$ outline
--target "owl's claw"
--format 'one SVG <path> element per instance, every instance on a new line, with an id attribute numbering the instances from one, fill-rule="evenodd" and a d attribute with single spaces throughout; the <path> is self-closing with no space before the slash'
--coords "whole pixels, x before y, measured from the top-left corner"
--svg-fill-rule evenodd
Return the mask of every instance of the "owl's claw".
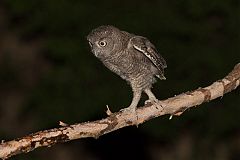
<path id="1" fill-rule="evenodd" d="M 149 99 L 145 101 L 144 104 L 147 105 L 149 103 L 153 104 L 153 102 Z"/>
<path id="2" fill-rule="evenodd" d="M 159 103 L 160 101 L 159 100 L 155 98 L 156 99 L 149 99 L 145 101 L 145 105 L 149 103 L 150 103 L 156 107 L 158 110 L 159 108 L 160 107 L 163 111 L 164 108 L 162 107 L 164 106 Z"/>

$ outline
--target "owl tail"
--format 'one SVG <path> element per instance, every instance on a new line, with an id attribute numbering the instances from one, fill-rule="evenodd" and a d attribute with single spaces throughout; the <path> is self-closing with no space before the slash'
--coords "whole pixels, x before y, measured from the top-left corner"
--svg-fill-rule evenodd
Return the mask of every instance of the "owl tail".
<path id="1" fill-rule="evenodd" d="M 163 74 L 159 74 L 155 76 L 162 80 L 166 80 L 166 78 Z"/>

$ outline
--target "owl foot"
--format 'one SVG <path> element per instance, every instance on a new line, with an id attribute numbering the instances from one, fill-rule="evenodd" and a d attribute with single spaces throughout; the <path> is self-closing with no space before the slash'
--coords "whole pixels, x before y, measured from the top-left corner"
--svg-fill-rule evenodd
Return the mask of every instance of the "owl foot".
<path id="1" fill-rule="evenodd" d="M 129 120 L 133 123 L 135 123 L 138 119 L 137 112 L 136 114 L 136 109 L 131 107 L 126 107 L 128 108 L 124 108 L 119 111 L 122 112 L 124 114 L 128 115 L 129 116 Z"/>
<path id="2" fill-rule="evenodd" d="M 150 103 L 156 107 L 158 109 L 160 109 L 160 107 L 162 111 L 164 109 L 163 106 L 164 105 L 161 105 L 159 100 L 155 98 L 156 99 L 150 99 L 145 101 L 145 105 L 149 103 Z"/>
<path id="3" fill-rule="evenodd" d="M 148 88 L 143 91 L 148 95 L 149 99 L 150 100 L 145 101 L 145 105 L 148 103 L 150 103 L 156 107 L 158 109 L 160 109 L 160 107 L 163 111 L 163 108 L 164 110 L 163 105 L 160 104 L 160 102 L 155 96 L 152 92 L 150 88 Z"/>

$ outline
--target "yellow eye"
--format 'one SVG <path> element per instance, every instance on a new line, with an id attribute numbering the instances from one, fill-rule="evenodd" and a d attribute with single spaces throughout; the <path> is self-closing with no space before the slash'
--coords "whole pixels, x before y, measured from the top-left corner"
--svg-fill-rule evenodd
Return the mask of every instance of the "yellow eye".
<path id="1" fill-rule="evenodd" d="M 100 40 L 99 45 L 102 47 L 106 46 L 107 43 L 105 41 L 101 41 Z"/>

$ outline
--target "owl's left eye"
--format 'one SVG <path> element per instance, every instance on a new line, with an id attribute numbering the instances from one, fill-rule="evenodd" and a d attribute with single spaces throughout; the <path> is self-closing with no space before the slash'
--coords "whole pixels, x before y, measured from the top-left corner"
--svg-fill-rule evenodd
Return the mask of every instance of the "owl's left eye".
<path id="1" fill-rule="evenodd" d="M 103 47 L 107 45 L 108 44 L 104 41 L 100 41 L 99 44 L 102 48 Z"/>

